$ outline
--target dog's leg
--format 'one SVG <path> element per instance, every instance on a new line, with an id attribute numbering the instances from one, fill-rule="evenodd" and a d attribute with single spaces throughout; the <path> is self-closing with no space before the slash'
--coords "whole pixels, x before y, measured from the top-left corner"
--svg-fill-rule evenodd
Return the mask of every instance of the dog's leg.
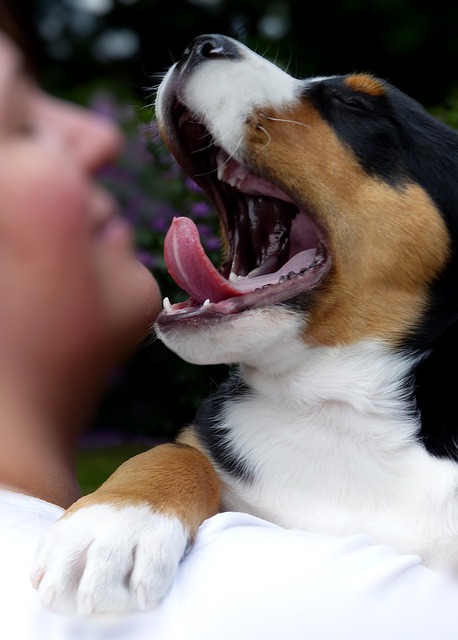
<path id="1" fill-rule="evenodd" d="M 53 611 L 66 614 L 88 615 L 94 613 L 120 613 L 153 607 L 170 587 L 179 563 L 195 536 L 199 525 L 219 510 L 219 481 L 209 460 L 202 452 L 186 444 L 178 443 L 158 446 L 125 462 L 97 491 L 82 498 L 69 508 L 57 523 L 53 525 L 38 549 L 32 570 L 32 581 L 44 604 Z"/>

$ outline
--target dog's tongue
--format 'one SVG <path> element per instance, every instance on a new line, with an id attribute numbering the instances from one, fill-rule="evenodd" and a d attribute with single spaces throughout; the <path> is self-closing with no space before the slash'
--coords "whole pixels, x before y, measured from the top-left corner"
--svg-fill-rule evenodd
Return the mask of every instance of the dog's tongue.
<path id="1" fill-rule="evenodd" d="M 275 253 L 267 257 L 264 262 L 245 277 L 237 278 L 233 281 L 227 280 L 218 272 L 204 252 L 196 225 L 187 217 L 178 217 L 173 220 L 164 242 L 164 257 L 169 273 L 179 286 L 183 289 L 198 303 L 202 304 L 207 300 L 218 302 L 235 296 L 239 296 L 279 282 L 283 277 L 287 277 L 290 273 L 297 274 L 302 273 L 311 267 L 316 257 L 316 247 L 306 249 L 297 253 L 277 270 L 278 262 Z"/>
<path id="2" fill-rule="evenodd" d="M 193 221 L 185 217 L 175 217 L 166 235 L 164 243 L 164 257 L 166 265 L 171 276 L 179 286 L 183 289 L 197 302 L 201 304 L 208 299 L 212 302 L 217 302 L 243 293 L 236 288 L 217 271 L 205 253 L 201 244 L 198 230 Z"/>

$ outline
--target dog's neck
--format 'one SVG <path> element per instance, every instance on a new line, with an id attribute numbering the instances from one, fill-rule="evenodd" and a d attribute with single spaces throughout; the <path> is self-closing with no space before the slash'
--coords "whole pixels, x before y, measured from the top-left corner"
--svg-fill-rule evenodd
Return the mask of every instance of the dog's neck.
<path id="1" fill-rule="evenodd" d="M 243 379 L 256 393 L 293 410 L 309 410 L 324 404 L 335 403 L 350 407 L 357 412 L 387 417 L 405 418 L 411 414 L 412 407 L 407 391 L 408 376 L 419 359 L 405 353 L 401 353 L 376 340 L 360 342 L 352 345 L 333 347 L 312 347 L 296 344 L 291 351 L 292 357 L 277 360 L 271 355 L 269 363 L 260 361 L 257 366 L 242 364 L 241 369 Z"/>

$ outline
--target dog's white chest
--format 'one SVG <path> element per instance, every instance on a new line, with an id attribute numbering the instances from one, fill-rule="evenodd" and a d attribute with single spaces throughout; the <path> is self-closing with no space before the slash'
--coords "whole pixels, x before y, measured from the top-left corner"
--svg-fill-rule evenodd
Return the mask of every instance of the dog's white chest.
<path id="1" fill-rule="evenodd" d="M 232 451 L 246 465 L 247 477 L 237 479 L 222 472 L 224 509 L 241 510 L 274 521 L 283 526 L 333 534 L 365 532 L 376 541 L 389 543 L 405 551 L 426 554 L 425 549 L 446 526 L 452 535 L 458 535 L 458 508 L 453 490 L 458 484 L 457 467 L 452 461 L 432 457 L 415 438 L 417 424 L 402 396 L 384 380 L 380 381 L 380 361 L 361 359 L 350 384 L 350 371 L 343 365 L 340 371 L 328 361 L 320 370 L 314 362 L 314 380 L 308 380 L 306 370 L 296 381 L 296 388 L 291 380 L 283 382 L 292 394 L 285 399 L 281 385 L 275 390 L 268 385 L 261 391 L 258 378 L 256 392 L 237 402 L 226 412 L 224 425 Z M 302 404 L 293 396 L 300 386 L 307 401 Z M 392 376 L 396 363 L 386 367 L 386 378 Z M 378 382 L 371 378 L 371 370 L 377 370 Z M 329 397 L 318 397 L 324 388 Z M 324 385 L 322 378 L 328 376 L 329 383 Z M 352 388 L 357 402 L 352 398 Z"/>

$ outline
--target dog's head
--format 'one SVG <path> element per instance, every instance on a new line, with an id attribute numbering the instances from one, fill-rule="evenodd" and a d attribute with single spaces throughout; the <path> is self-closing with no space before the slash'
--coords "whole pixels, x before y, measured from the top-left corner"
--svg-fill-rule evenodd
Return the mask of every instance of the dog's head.
<path id="1" fill-rule="evenodd" d="M 185 171 L 206 191 L 220 213 L 226 249 L 222 265 L 217 272 L 203 253 L 195 226 L 188 218 L 176 218 L 166 239 L 165 252 L 170 272 L 191 297 L 186 303 L 167 305 L 156 323 L 161 340 L 185 359 L 199 363 L 244 361 L 259 364 L 265 359 L 276 360 L 277 349 L 288 350 L 291 358 L 303 356 L 303 346 L 339 346 L 374 339 L 396 349 L 426 352 L 442 344 L 444 352 L 455 353 L 458 291 L 457 280 L 458 135 L 389 83 L 366 74 L 297 80 L 234 40 L 220 35 L 199 36 L 164 78 L 157 95 L 157 115 L 162 137 Z"/>
<path id="2" fill-rule="evenodd" d="M 165 242 L 165 254 L 171 274 L 192 297 L 186 302 L 166 307 L 158 320 L 159 337 L 186 359 L 200 363 L 238 361 L 279 343 L 290 344 L 292 333 L 305 345 L 343 345 L 373 338 L 397 347 L 409 344 L 416 348 L 426 348 L 455 321 L 458 291 L 455 284 L 458 189 L 458 136 L 454 131 L 428 114 L 420 105 L 383 80 L 364 74 L 297 80 L 233 39 L 218 35 L 199 36 L 163 79 L 157 95 L 156 112 L 162 137 L 183 168 L 207 193 L 220 213 L 225 244 L 225 259 L 217 272 L 203 253 L 194 224 L 187 218 L 176 218 Z"/>

